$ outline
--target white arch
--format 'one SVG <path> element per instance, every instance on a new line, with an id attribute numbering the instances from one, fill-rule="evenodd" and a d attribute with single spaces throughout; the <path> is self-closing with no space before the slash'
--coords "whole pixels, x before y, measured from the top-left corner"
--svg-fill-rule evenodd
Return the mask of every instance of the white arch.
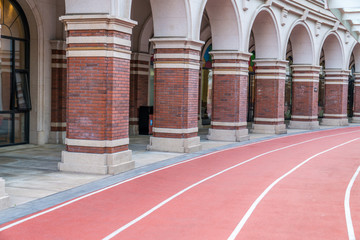
<path id="1" fill-rule="evenodd" d="M 196 32 L 195 38 L 198 39 L 200 34 L 201 22 L 203 14 L 205 7 L 208 14 L 210 22 L 212 34 L 213 48 L 215 50 L 239 50 L 241 45 L 242 38 L 241 37 L 241 20 L 236 0 L 207 0 L 202 2 L 195 24 Z"/>
<path id="2" fill-rule="evenodd" d="M 165 0 L 150 0 L 151 4 L 153 20 L 154 24 L 154 37 L 172 37 L 191 38 L 191 28 L 189 27 L 191 24 L 191 20 L 188 0 L 171 0 L 173 1 Z"/>
<path id="3" fill-rule="evenodd" d="M 291 27 L 287 39 L 285 47 L 283 49 L 283 59 L 286 59 L 286 45 L 290 40 L 292 45 L 293 59 L 293 64 L 299 64 L 314 65 L 315 63 L 314 43 L 310 28 L 306 23 L 301 20 L 297 20 Z"/>
<path id="4" fill-rule="evenodd" d="M 329 31 L 325 36 L 323 40 L 321 45 L 324 50 L 325 60 L 325 65 L 327 69 L 331 68 L 336 69 L 347 69 L 347 67 L 345 67 L 344 51 L 344 47 L 342 43 L 341 39 L 337 32 L 333 31 Z M 318 57 L 317 61 L 321 60 L 320 59 L 320 55 L 318 55 Z"/>
<path id="5" fill-rule="evenodd" d="M 277 21 L 274 14 L 272 10 L 266 7 L 260 7 L 257 12 L 254 16 L 251 22 L 251 28 L 249 29 L 247 38 L 249 43 L 250 39 L 251 31 L 253 31 L 255 40 L 255 44 L 256 58 L 259 59 L 270 59 L 268 58 L 277 59 L 281 59 L 280 40 L 279 29 Z"/>
<path id="6" fill-rule="evenodd" d="M 351 48 L 351 53 L 353 53 L 354 57 L 355 65 L 355 70 L 356 72 L 360 71 L 360 45 L 357 41 L 355 42 L 354 42 Z M 349 56 L 346 62 L 346 66 L 349 66 L 350 64 L 351 56 L 352 54 L 349 54 Z"/>
<path id="7" fill-rule="evenodd" d="M 139 36 L 138 45 L 138 50 L 139 52 L 148 53 L 149 51 L 149 40 L 153 35 L 153 20 L 152 16 L 149 16 L 145 22 Z"/>

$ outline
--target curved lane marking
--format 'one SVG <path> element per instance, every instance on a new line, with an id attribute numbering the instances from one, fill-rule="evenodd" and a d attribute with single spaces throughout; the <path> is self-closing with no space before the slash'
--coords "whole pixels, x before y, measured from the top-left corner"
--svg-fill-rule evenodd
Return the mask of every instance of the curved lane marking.
<path id="1" fill-rule="evenodd" d="M 115 187 L 131 181 L 163 170 L 179 165 L 196 160 L 200 158 L 206 157 L 212 155 L 222 152 L 235 149 L 237 148 L 241 148 L 259 144 L 262 143 L 295 136 L 312 134 L 313 132 L 306 133 L 297 135 L 290 135 L 271 139 L 239 146 L 234 147 L 213 152 L 196 157 L 177 163 L 161 168 L 157 169 L 123 181 L 98 190 L 93 192 L 74 199 L 66 202 L 57 206 L 30 216 L 14 222 L 1 228 L 0 227 L 0 232 L 8 229 L 25 222 L 61 208 L 84 199 L 102 192 Z M 317 140 L 330 137 L 348 134 L 352 133 L 359 132 L 360 130 L 352 131 L 341 133 L 325 136 L 320 137 L 298 143 L 300 144 Z"/>
<path id="2" fill-rule="evenodd" d="M 232 233 L 229 237 L 228 240 L 234 240 L 240 232 L 243 227 L 254 211 L 257 206 L 261 201 L 274 186 L 286 177 L 311 160 L 323 154 L 350 143 L 351 143 L 360 139 L 360 138 L 355 138 L 357 139 L 354 139 L 336 146 L 321 152 L 314 155 L 302 162 L 279 178 L 277 179 L 265 189 L 265 190 L 254 202 L 243 217 Z"/>
<path id="3" fill-rule="evenodd" d="M 345 198 L 344 202 L 346 221 L 347 227 L 349 240 L 354 240 L 356 239 L 351 216 L 350 202 L 350 198 L 351 190 L 356 179 L 360 172 L 360 166 L 355 173 L 350 181 L 348 186 L 346 190 Z"/>
<path id="4" fill-rule="evenodd" d="M 231 170 L 254 160 L 260 157 L 282 150 L 299 145 L 317 140 L 327 137 L 331 137 L 329 136 L 325 136 L 321 137 L 308 140 L 298 143 L 290 145 L 263 153 L 254 157 L 237 164 L 219 172 L 201 180 L 184 189 L 180 191 L 168 198 L 149 210 L 133 220 L 126 224 L 121 227 L 107 236 L 102 239 L 104 240 L 109 240 L 113 238 L 120 233 L 128 228 L 146 217 L 166 204 L 172 200 L 193 188 L 215 177 Z M 357 140 L 356 138 L 355 140 L 349 141 L 351 142 Z M 341 146 L 346 144 L 342 144 L 338 146 Z M 321 154 L 321 153 L 316 155 L 316 156 Z"/>

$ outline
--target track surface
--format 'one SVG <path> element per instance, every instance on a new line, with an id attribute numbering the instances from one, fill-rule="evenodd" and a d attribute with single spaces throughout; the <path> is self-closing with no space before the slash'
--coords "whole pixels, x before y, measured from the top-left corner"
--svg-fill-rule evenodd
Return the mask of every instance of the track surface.
<path id="1" fill-rule="evenodd" d="M 354 175 L 360 165 L 360 128 L 344 128 L 335 130 L 321 131 L 297 135 L 287 136 L 213 153 L 158 170 L 93 193 L 36 214 L 0 226 L 0 240 L 53 239 L 148 239 L 212 239 L 216 240 L 227 239 L 352 239 L 347 227 L 352 226 L 354 230 L 353 235 L 360 239 L 360 177 Z M 350 190 L 350 224 L 346 221 L 345 208 L 345 195 L 351 179 L 355 179 Z"/>

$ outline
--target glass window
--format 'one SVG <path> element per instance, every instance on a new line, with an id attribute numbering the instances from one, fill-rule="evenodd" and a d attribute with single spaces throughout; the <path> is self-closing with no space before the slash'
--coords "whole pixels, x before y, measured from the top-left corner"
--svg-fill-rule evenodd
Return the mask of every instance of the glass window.
<path id="1" fill-rule="evenodd" d="M 18 110 L 22 111 L 25 110 L 30 110 L 31 108 L 30 95 L 28 82 L 27 78 L 27 74 L 18 72 L 16 74 L 16 97 L 17 101 L 16 102 Z"/>
<path id="2" fill-rule="evenodd" d="M 18 10 L 13 6 L 9 0 L 0 0 L 0 6 L 2 11 L 0 20 L 3 26 L 4 31 L 6 31 L 1 34 L 5 35 L 18 38 L 25 38 L 25 34 L 24 29 L 23 22 Z"/>
<path id="3" fill-rule="evenodd" d="M 1 29 L 0 66 L 0 146 L 28 143 L 29 135 L 29 116 L 31 108 L 29 85 L 29 48 L 29 39 L 27 22 L 24 14 L 16 2 L 11 0 L 0 0 L 0 19 Z"/>

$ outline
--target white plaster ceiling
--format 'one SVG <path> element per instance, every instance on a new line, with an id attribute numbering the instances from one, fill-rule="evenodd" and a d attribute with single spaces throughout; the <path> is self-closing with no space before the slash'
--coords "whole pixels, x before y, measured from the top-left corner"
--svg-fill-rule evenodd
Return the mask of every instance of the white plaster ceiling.
<path id="1" fill-rule="evenodd" d="M 360 37 L 360 1 L 358 0 L 326 0 L 326 2 L 327 6 L 330 10 L 340 21 L 348 30 L 355 38 L 358 42 L 360 40 L 359 35 Z"/>

